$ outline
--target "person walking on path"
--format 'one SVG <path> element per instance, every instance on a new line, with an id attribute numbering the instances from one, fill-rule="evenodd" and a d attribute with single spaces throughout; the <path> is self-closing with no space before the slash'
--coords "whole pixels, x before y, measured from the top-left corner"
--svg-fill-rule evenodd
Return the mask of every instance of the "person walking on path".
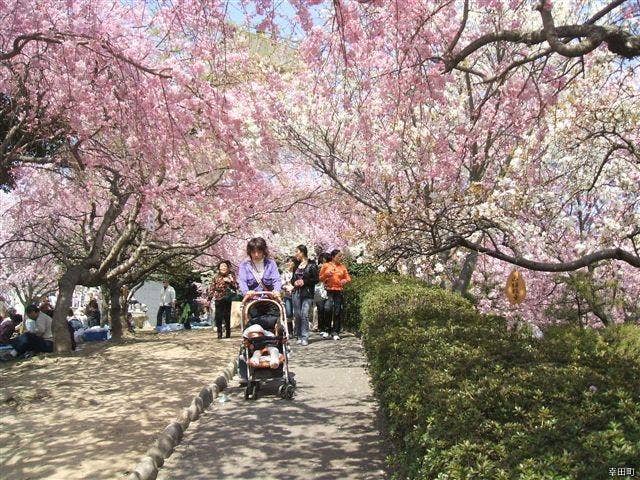
<path id="1" fill-rule="evenodd" d="M 247 254 L 249 258 L 240 264 L 238 272 L 238 281 L 240 290 L 243 296 L 256 292 L 265 291 L 280 292 L 282 289 L 282 284 L 276 262 L 269 256 L 269 252 L 266 241 L 261 237 L 257 237 L 250 240 L 247 245 Z"/>
<path id="2" fill-rule="evenodd" d="M 291 335 L 293 334 L 293 312 L 292 293 L 294 288 L 292 282 L 293 276 L 296 266 L 294 257 L 288 257 L 285 262 L 284 266 L 284 270 L 281 275 L 282 293 L 285 310 L 287 318 L 288 330 Z"/>
<path id="3" fill-rule="evenodd" d="M 245 299 L 250 295 L 256 292 L 268 291 L 280 294 L 282 287 L 280 275 L 275 261 L 270 257 L 266 241 L 261 237 L 255 237 L 248 242 L 246 251 L 249 258 L 241 263 L 238 270 L 238 282 L 240 290 Z M 248 315 L 255 319 L 257 323 L 263 322 L 263 328 L 269 329 L 273 326 L 268 324 L 273 319 L 277 320 L 279 313 L 278 307 L 271 303 L 253 305 Z M 245 385 L 247 381 L 247 365 L 239 355 L 238 373 L 240 377 L 240 384 Z"/>
<path id="4" fill-rule="evenodd" d="M 316 284 L 314 298 L 316 309 L 318 330 L 322 338 L 328 338 L 330 327 L 327 327 L 325 316 L 325 303 L 328 297 L 324 283 L 320 281 Z M 330 253 L 324 252 L 319 255 L 319 263 L 318 267 L 321 271 L 322 266 L 330 260 Z"/>
<path id="5" fill-rule="evenodd" d="M 295 333 L 298 339 L 297 343 L 303 346 L 308 346 L 309 328 L 309 317 L 313 303 L 315 286 L 318 281 L 318 269 L 316 263 L 308 258 L 308 251 L 306 245 L 300 245 L 296 247 L 295 254 L 297 265 L 293 275 L 292 282 L 294 289 L 292 295 L 293 310 L 295 327 Z"/>
<path id="6" fill-rule="evenodd" d="M 320 274 L 320 279 L 326 287 L 328 299 L 325 303 L 325 319 L 327 326 L 331 329 L 334 341 L 340 339 L 343 296 L 343 289 L 345 284 L 352 280 L 346 267 L 342 262 L 343 256 L 339 249 L 336 249 L 331 252 L 331 260 L 323 265 Z"/>
<path id="7" fill-rule="evenodd" d="M 163 323 L 163 316 L 166 324 L 170 323 L 172 308 L 175 307 L 176 296 L 175 289 L 170 285 L 166 279 L 163 282 L 163 288 L 160 294 L 160 304 L 157 315 L 157 326 L 161 326 Z"/>
<path id="8" fill-rule="evenodd" d="M 238 288 L 238 283 L 234 275 L 231 271 L 231 263 L 227 260 L 223 260 L 218 265 L 218 274 L 213 278 L 209 292 L 210 299 L 214 302 L 215 308 L 215 321 L 218 339 L 222 338 L 222 329 L 223 321 L 225 326 L 226 338 L 230 338 L 231 332 L 231 305 Z"/>

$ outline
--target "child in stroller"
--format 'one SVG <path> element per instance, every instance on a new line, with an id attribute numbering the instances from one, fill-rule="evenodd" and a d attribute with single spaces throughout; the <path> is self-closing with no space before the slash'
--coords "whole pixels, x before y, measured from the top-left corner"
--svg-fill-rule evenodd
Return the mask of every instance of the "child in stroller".
<path id="1" fill-rule="evenodd" d="M 280 353 L 273 340 L 275 340 L 275 334 L 266 330 L 259 324 L 254 324 L 245 329 L 242 336 L 245 340 L 245 345 L 250 351 L 254 350 L 248 362 L 249 365 L 255 368 L 259 368 L 264 365 L 268 364 L 273 369 L 277 369 L 280 365 Z"/>

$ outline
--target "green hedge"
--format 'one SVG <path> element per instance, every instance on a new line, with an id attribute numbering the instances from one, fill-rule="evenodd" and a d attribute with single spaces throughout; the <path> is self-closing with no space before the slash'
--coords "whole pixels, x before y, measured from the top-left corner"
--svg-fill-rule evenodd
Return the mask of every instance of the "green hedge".
<path id="1" fill-rule="evenodd" d="M 387 285 L 391 286 L 400 284 L 407 285 L 426 286 L 427 284 L 415 278 L 396 274 L 378 274 L 365 275 L 353 278 L 352 282 L 345 285 L 344 294 L 344 302 L 343 327 L 351 331 L 357 332 L 360 330 L 361 318 L 361 314 L 360 309 L 363 296 L 369 291 L 378 287 Z"/>
<path id="2" fill-rule="evenodd" d="M 397 452 L 391 457 L 397 479 L 448 479 L 600 480 L 608 477 L 610 467 L 640 467 L 640 357 L 637 353 L 640 343 L 637 327 L 615 328 L 600 332 L 569 327 L 557 327 L 547 330 L 543 340 L 535 340 L 524 332 L 508 332 L 504 319 L 479 315 L 467 301 L 457 295 L 413 282 L 400 281 L 396 284 L 382 283 L 365 291 L 349 308 L 359 304 L 365 350 L 369 360 L 371 378 Z"/>

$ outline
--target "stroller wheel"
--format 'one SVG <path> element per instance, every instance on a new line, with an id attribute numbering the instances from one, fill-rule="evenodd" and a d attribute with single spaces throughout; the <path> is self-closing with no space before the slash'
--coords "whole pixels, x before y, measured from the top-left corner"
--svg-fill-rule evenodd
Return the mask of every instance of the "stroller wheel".
<path id="1" fill-rule="evenodd" d="M 251 382 L 253 383 L 249 386 L 249 390 L 250 389 L 248 398 L 253 400 L 257 400 L 258 398 L 259 382 Z"/>
<path id="2" fill-rule="evenodd" d="M 278 389 L 278 393 L 282 399 L 286 398 L 286 384 L 281 384 Z"/>
<path id="3" fill-rule="evenodd" d="M 245 399 L 253 399 L 253 400 L 257 399 L 257 393 L 259 389 L 259 382 L 251 381 L 247 383 L 247 385 L 245 389 Z"/>
<path id="4" fill-rule="evenodd" d="M 283 397 L 290 400 L 293 399 L 295 391 L 295 387 L 293 385 L 289 384 L 290 385 L 286 385 L 284 393 L 285 397 Z"/>
<path id="5" fill-rule="evenodd" d="M 290 384 L 295 388 L 297 384 L 296 383 L 296 382 L 294 378 L 290 378 L 289 381 Z"/>

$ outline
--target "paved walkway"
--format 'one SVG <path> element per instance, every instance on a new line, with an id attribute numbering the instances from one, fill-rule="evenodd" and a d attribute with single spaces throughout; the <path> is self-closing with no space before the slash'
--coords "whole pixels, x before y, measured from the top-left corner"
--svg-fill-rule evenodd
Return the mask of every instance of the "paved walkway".
<path id="1" fill-rule="evenodd" d="M 291 480 L 306 479 L 341 480 L 363 480 L 384 479 L 384 448 L 378 428 L 377 409 L 363 365 L 364 359 L 359 339 L 348 336 L 339 341 L 314 339 L 308 347 L 294 347 L 291 363 L 297 382 L 297 392 L 294 401 L 282 400 L 277 394 L 276 387 L 263 386 L 256 402 L 244 400 L 244 390 L 235 385 L 226 391 L 227 401 L 223 403 L 217 402 L 188 430 L 182 443 L 160 471 L 158 480 L 266 479 Z"/>

